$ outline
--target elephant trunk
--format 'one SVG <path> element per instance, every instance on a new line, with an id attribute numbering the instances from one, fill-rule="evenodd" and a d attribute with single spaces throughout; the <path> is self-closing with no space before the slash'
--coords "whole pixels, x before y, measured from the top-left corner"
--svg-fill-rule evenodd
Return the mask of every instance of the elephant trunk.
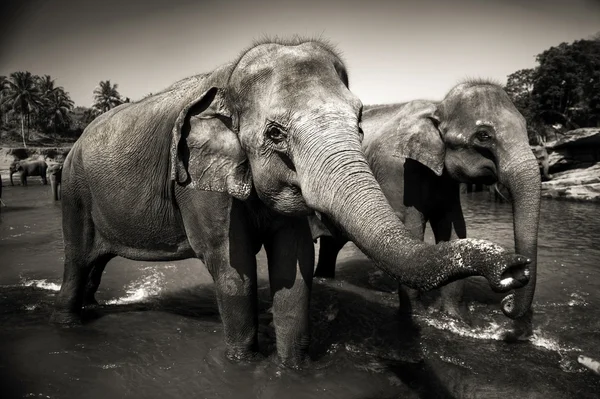
<path id="1" fill-rule="evenodd" d="M 14 171 L 10 171 L 10 180 L 11 186 L 14 186 L 13 175 L 15 173 Z"/>
<path id="2" fill-rule="evenodd" d="M 405 227 L 396 216 L 375 179 L 361 150 L 358 134 L 348 128 L 345 133 L 327 133 L 327 142 L 316 134 L 305 140 L 306 145 L 294 156 L 295 163 L 303 196 L 310 207 L 324 214 L 347 234 L 350 239 L 385 272 L 403 284 L 421 290 L 427 290 L 435 288 L 457 279 L 475 275 L 485 276 L 494 290 L 501 291 L 523 286 L 527 281 L 526 260 L 522 257 L 507 254 L 503 249 L 487 241 L 470 239 L 457 240 L 433 246 L 412 238 Z M 510 276 L 505 272 L 514 266 L 518 266 L 515 274 Z"/>
<path id="3" fill-rule="evenodd" d="M 515 252 L 528 257 L 531 261 L 530 267 L 530 280 L 526 287 L 519 289 L 505 297 L 502 302 L 503 313 L 512 318 L 520 318 L 526 315 L 531 316 L 531 305 L 533 300 L 536 284 L 537 262 L 537 247 L 540 206 L 541 178 L 537 161 L 527 144 L 516 148 L 512 148 L 505 165 L 499 165 L 499 182 L 507 187 L 511 195 L 513 208 Z"/>

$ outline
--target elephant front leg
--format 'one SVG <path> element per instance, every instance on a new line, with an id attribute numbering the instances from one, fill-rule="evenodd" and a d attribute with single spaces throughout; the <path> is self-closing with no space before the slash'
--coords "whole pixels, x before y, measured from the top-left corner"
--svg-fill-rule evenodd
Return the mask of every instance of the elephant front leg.
<path id="1" fill-rule="evenodd" d="M 257 273 L 255 256 L 245 244 L 243 240 L 232 238 L 228 246 L 209 251 L 204 260 L 215 282 L 218 307 L 223 324 L 226 347 L 226 356 L 232 361 L 251 360 L 257 356 L 258 349 L 257 286 Z"/>
<path id="2" fill-rule="evenodd" d="M 314 264 L 314 248 L 309 227 L 305 219 L 292 219 L 284 227 L 275 232 L 265 245 L 268 261 L 270 286 L 273 297 L 273 315 L 276 337 L 277 352 L 280 360 L 286 367 L 299 368 L 307 359 L 308 346 L 310 341 L 309 316 L 310 297 Z"/>
<path id="3" fill-rule="evenodd" d="M 440 294 L 436 306 L 442 312 L 454 318 L 462 321 L 471 325 L 471 318 L 466 304 L 463 300 L 463 296 L 465 284 L 465 280 L 463 279 L 448 284 L 440 288 Z M 436 243 L 464 238 L 466 238 L 466 227 L 460 203 L 457 203 L 446 213 L 430 221 L 435 238 Z"/>

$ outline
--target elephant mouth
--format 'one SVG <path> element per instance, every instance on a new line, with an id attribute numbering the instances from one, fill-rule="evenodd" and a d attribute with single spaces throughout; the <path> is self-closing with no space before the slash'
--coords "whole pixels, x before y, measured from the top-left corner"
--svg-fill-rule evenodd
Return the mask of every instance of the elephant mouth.
<path id="1" fill-rule="evenodd" d="M 287 184 L 275 193 L 264 193 L 257 191 L 259 198 L 270 207 L 279 213 L 288 216 L 306 216 L 310 215 L 315 211 L 309 207 L 302 193 L 302 189 L 297 184 Z"/>

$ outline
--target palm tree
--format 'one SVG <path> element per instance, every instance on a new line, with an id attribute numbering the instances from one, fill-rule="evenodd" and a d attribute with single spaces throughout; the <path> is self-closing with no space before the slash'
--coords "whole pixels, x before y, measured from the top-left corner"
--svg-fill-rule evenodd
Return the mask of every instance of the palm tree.
<path id="1" fill-rule="evenodd" d="M 57 127 L 62 125 L 63 126 L 71 121 L 69 113 L 73 108 L 74 103 L 62 86 L 55 86 L 55 80 L 49 75 L 44 75 L 43 77 L 39 77 L 37 81 L 38 86 L 42 95 L 43 105 L 40 114 L 40 122 L 46 127 L 53 127 L 55 134 L 57 131 Z"/>
<path id="2" fill-rule="evenodd" d="M 37 80 L 37 84 L 40 90 L 42 95 L 45 96 L 57 89 L 55 86 L 55 80 L 50 77 L 52 76 L 48 75 L 44 75 L 43 77 L 39 77 Z"/>
<path id="3" fill-rule="evenodd" d="M 118 84 L 111 84 L 109 80 L 105 81 L 101 81 L 98 86 L 94 91 L 94 99 L 95 101 L 93 106 L 100 114 L 105 112 L 123 103 L 121 96 L 117 90 Z"/>
<path id="4" fill-rule="evenodd" d="M 74 103 L 62 87 L 57 87 L 50 92 L 45 99 L 44 115 L 45 114 L 44 119 L 47 125 L 52 126 L 56 135 L 58 125 L 59 126 L 65 126 L 71 122 L 70 111 L 74 108 Z"/>
<path id="5" fill-rule="evenodd" d="M 24 123 L 25 117 L 29 120 L 30 113 L 38 108 L 42 101 L 40 91 L 36 83 L 36 79 L 29 71 L 21 72 L 12 72 L 7 80 L 7 86 L 4 92 L 2 105 L 4 105 L 21 116 L 21 128 L 24 147 L 26 146 Z M 28 133 L 29 131 L 29 123 L 28 125 Z"/>
<path id="6" fill-rule="evenodd" d="M 2 124 L 7 124 L 8 122 L 7 118 L 8 114 L 5 110 L 4 101 L 4 97 L 6 93 L 7 85 L 7 77 L 2 75 L 0 75 L 0 117 L 4 117 L 0 120 L 0 126 L 2 126 Z"/>

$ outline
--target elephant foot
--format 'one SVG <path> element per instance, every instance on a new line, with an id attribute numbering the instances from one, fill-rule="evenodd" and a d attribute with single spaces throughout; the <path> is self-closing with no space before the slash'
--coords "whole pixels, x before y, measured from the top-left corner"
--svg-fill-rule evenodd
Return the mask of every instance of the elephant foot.
<path id="1" fill-rule="evenodd" d="M 334 279 L 335 277 L 335 267 L 325 267 L 321 265 L 317 265 L 314 275 L 315 278 L 325 278 Z"/>
<path id="2" fill-rule="evenodd" d="M 97 300 L 96 300 L 94 296 L 90 296 L 92 297 L 85 298 L 83 303 L 83 307 L 88 308 L 93 308 L 99 306 L 99 304 Z"/>
<path id="3" fill-rule="evenodd" d="M 307 356 L 292 356 L 284 358 L 278 355 L 276 358 L 278 366 L 293 370 L 312 369 L 312 360 Z"/>
<path id="4" fill-rule="evenodd" d="M 230 361 L 238 363 L 241 362 L 254 362 L 263 360 L 264 356 L 259 352 L 251 349 L 247 349 L 233 348 L 231 347 L 226 349 L 225 355 Z"/>
<path id="5" fill-rule="evenodd" d="M 50 318 L 50 323 L 52 324 L 59 325 L 67 327 L 81 325 L 82 323 L 82 318 L 80 314 L 68 311 L 63 311 L 55 310 L 52 314 Z"/>

